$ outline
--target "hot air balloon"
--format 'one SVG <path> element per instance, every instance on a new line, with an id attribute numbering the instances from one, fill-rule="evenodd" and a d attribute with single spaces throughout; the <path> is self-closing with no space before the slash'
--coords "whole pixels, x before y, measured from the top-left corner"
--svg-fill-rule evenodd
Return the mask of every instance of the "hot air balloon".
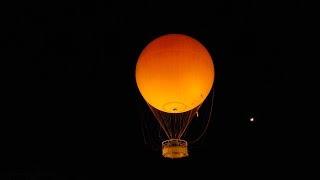
<path id="1" fill-rule="evenodd" d="M 137 85 L 140 92 L 156 118 L 168 139 L 162 142 L 162 155 L 167 158 L 180 158 L 188 156 L 188 142 L 182 138 L 188 126 L 209 94 L 212 88 L 214 80 L 214 68 L 212 58 L 206 48 L 200 42 L 193 38 L 186 35 L 178 34 L 168 34 L 159 37 L 152 41 L 144 48 L 137 61 L 135 75 Z"/>

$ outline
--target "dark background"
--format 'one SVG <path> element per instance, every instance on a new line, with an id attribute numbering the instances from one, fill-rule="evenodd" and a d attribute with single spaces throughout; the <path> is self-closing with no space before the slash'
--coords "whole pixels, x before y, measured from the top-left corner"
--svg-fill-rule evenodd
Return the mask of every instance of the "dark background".
<path id="1" fill-rule="evenodd" d="M 304 21 L 303 13 L 304 3 L 300 1 L 277 2 L 233 1 L 224 1 L 196 1 L 192 2 L 180 1 L 119 1 L 63 3 L 32 3 L 28 2 L 11 5 L 4 17 L 4 54 L 7 60 L 3 66 L 4 78 L 5 98 L 1 123 L 1 167 L 5 178 L 66 179 L 75 175 L 74 179 L 90 179 L 95 175 L 108 177 L 112 173 L 118 176 L 132 175 L 143 176 L 147 173 L 162 174 L 165 178 L 168 174 L 179 175 L 200 174 L 199 179 L 206 175 L 213 177 L 262 172 L 259 176 L 283 171 L 283 167 L 296 161 L 292 157 L 300 154 L 294 151 L 296 138 L 293 126 L 298 123 L 296 109 L 297 98 L 295 89 L 299 80 L 297 68 L 302 56 L 303 42 L 302 29 Z M 196 38 L 206 46 L 214 58 L 216 77 L 214 86 L 215 98 L 212 120 L 207 132 L 200 142 L 190 147 L 190 158 L 174 161 L 163 159 L 160 151 L 145 143 L 141 127 L 142 120 L 150 113 L 136 86 L 134 76 L 135 64 L 142 49 L 153 39 L 168 33 L 182 33 Z M 256 122 L 249 122 L 250 117 L 254 117 Z"/>

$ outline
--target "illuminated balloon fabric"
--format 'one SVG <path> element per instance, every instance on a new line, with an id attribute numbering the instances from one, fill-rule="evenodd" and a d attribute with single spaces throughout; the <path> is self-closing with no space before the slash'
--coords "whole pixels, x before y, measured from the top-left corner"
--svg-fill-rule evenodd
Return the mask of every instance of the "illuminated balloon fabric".
<path id="1" fill-rule="evenodd" d="M 212 60 L 210 55 L 206 48 L 198 41 L 188 36 L 179 34 L 168 34 L 160 37 L 154 40 L 145 47 L 138 60 L 136 67 L 136 81 L 139 89 L 142 95 L 149 105 L 161 111 L 169 113 L 182 113 L 193 109 L 201 104 L 205 99 L 209 93 L 213 84 L 214 78 L 214 69 Z"/>

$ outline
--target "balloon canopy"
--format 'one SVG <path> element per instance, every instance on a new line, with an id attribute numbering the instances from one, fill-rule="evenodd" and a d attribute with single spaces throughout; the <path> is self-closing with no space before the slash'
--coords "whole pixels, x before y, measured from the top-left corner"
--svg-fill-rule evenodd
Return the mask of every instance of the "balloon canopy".
<path id="1" fill-rule="evenodd" d="M 214 79 L 214 68 L 211 56 L 205 47 L 198 41 L 188 36 L 179 34 L 169 34 L 160 37 L 154 40 L 146 46 L 139 57 L 136 67 L 136 81 L 140 92 L 149 105 L 161 111 L 169 113 L 182 113 L 193 109 L 201 105 L 210 92 Z"/>

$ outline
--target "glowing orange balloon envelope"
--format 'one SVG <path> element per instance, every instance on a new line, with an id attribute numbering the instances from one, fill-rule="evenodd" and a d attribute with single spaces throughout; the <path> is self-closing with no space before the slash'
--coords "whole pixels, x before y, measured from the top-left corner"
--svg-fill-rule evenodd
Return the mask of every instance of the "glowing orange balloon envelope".
<path id="1" fill-rule="evenodd" d="M 162 112 L 177 116 L 178 114 L 182 114 L 193 110 L 201 105 L 208 95 L 212 87 L 214 79 L 214 68 L 211 56 L 205 47 L 198 41 L 188 36 L 179 34 L 169 34 L 160 37 L 152 41 L 145 47 L 140 56 L 136 65 L 136 80 L 138 88 L 146 102 L 158 112 Z M 188 123 L 181 128 L 182 133 L 167 133 L 169 139 L 180 139 Z M 168 151 L 168 147 L 172 147 L 172 142 L 170 145 L 163 148 L 163 151 Z M 180 146 L 175 146 L 171 149 L 177 149 L 179 152 Z M 159 121 L 163 121 L 163 118 L 161 118 L 157 115 L 156 116 Z M 162 126 L 164 130 L 170 131 L 170 127 L 167 128 Z M 185 143 L 184 142 L 174 142 L 173 144 Z M 167 121 L 162 123 L 167 123 Z"/>
<path id="2" fill-rule="evenodd" d="M 170 113 L 181 113 L 192 109 L 200 105 L 205 99 L 209 93 L 213 84 L 214 78 L 214 69 L 211 57 L 205 47 L 196 40 L 188 36 L 175 34 L 169 34 L 156 39 L 146 46 L 140 56 L 136 66 L 136 81 L 139 89 L 143 97 L 150 105 L 159 110 Z"/>

